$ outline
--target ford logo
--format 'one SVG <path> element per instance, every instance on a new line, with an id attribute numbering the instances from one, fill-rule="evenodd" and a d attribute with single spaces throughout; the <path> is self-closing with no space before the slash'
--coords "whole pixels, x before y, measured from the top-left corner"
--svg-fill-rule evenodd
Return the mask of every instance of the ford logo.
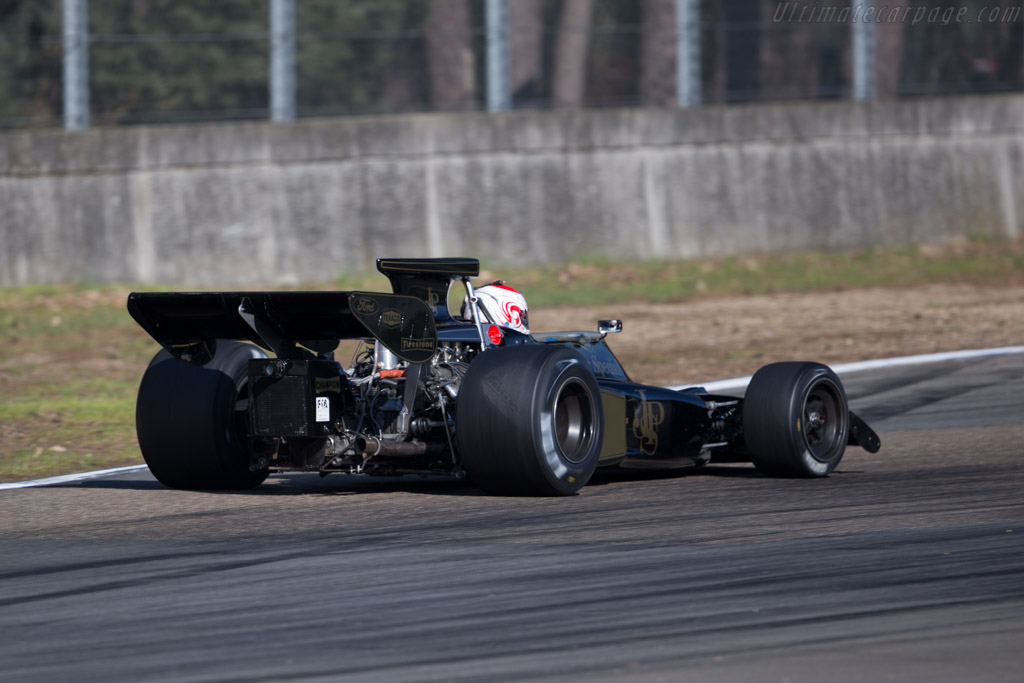
<path id="1" fill-rule="evenodd" d="M 355 309 L 358 314 L 374 314 L 378 309 L 378 305 L 376 301 L 367 297 L 359 297 L 355 303 Z"/>

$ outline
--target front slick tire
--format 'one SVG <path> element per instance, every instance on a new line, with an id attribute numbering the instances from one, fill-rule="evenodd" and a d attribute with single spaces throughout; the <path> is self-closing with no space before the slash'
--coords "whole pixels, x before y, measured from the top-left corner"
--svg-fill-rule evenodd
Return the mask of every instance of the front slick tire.
<path id="1" fill-rule="evenodd" d="M 756 467 L 772 476 L 793 477 L 824 477 L 833 471 L 843 456 L 849 435 L 850 423 L 848 404 L 842 384 L 831 369 L 819 363 L 803 362 L 786 362 L 767 365 L 757 371 L 750 382 L 743 404 L 743 424 L 746 446 Z"/>
<path id="2" fill-rule="evenodd" d="M 267 470 L 250 470 L 253 459 L 249 426 L 247 378 L 249 358 L 266 358 L 261 350 L 251 345 L 219 340 L 214 358 L 203 367 L 185 364 L 163 350 L 155 356 L 143 377 L 138 394 L 136 413 L 137 436 L 143 456 L 153 475 L 166 486 L 179 489 L 242 490 L 256 488 L 267 476 Z"/>
<path id="3" fill-rule="evenodd" d="M 579 353 L 565 346 L 531 345 L 487 350 L 472 361 L 459 393 L 457 415 L 457 440 L 461 463 L 471 480 L 484 491 L 492 494 L 549 496 L 574 494 L 592 477 L 600 454 L 603 434 L 603 407 L 597 382 Z"/>

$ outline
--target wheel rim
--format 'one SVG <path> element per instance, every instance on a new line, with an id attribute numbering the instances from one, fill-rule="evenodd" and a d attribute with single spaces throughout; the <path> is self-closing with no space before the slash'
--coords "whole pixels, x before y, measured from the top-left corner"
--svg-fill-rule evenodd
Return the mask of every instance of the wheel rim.
<path id="1" fill-rule="evenodd" d="M 563 457 L 570 463 L 577 464 L 585 460 L 591 448 L 595 432 L 594 423 L 594 407 L 587 386 L 578 378 L 570 378 L 561 385 L 556 393 L 553 409 L 556 443 Z"/>
<path id="2" fill-rule="evenodd" d="M 802 419 L 804 440 L 811 455 L 820 462 L 827 462 L 833 459 L 842 449 L 843 426 L 847 417 L 841 411 L 842 402 L 838 388 L 832 381 L 822 380 L 811 386 L 805 398 Z"/>

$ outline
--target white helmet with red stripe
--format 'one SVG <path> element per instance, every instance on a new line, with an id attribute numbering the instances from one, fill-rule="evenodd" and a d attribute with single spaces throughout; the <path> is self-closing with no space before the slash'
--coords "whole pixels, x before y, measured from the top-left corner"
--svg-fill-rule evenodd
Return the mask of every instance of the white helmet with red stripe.
<path id="1" fill-rule="evenodd" d="M 525 334 L 529 334 L 528 308 L 525 297 L 519 292 L 500 281 L 474 289 L 480 307 L 486 311 L 486 315 L 497 325 L 512 329 Z M 469 317 L 469 303 L 468 298 L 463 302 L 462 311 L 464 317 Z"/>

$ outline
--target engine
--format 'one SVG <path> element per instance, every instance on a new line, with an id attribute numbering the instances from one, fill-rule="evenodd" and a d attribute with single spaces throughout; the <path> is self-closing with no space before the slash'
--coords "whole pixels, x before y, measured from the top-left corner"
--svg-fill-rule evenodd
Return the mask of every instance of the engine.
<path id="1" fill-rule="evenodd" d="M 255 465 L 277 471 L 295 470 L 386 475 L 459 472 L 454 439 L 457 399 L 463 378 L 480 346 L 461 342 L 440 345 L 429 363 L 412 364 L 401 361 L 379 342 L 364 342 L 346 369 L 333 360 L 253 359 L 249 366 L 249 406 L 251 430 L 261 459 Z"/>

